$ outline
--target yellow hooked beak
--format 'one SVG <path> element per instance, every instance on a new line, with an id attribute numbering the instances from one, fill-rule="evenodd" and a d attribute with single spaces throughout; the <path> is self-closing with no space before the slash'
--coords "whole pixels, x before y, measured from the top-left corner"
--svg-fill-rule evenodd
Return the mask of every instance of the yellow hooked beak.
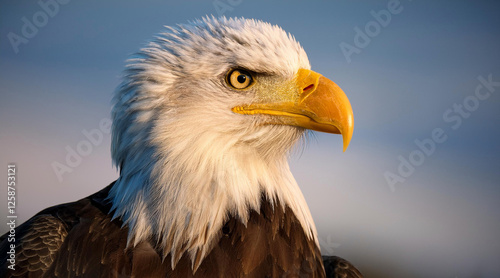
<path id="1" fill-rule="evenodd" d="M 272 124 L 280 124 L 291 125 L 313 130 L 318 131 L 339 134 L 343 135 L 343 150 L 346 150 L 352 137 L 353 129 L 353 113 L 349 100 L 343 91 L 332 81 L 313 71 L 305 69 L 300 69 L 297 73 L 294 83 L 298 93 L 296 94 L 291 94 L 291 99 L 253 104 L 234 107 L 233 112 L 247 115 L 262 114 L 275 116 L 267 123 Z"/>

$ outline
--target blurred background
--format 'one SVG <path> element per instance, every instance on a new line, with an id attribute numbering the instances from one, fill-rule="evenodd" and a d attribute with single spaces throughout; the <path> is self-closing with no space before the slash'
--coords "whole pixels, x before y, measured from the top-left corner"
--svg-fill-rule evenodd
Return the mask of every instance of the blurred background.
<path id="1" fill-rule="evenodd" d="M 239 0 L 195 1 L 72 1 L 68 0 L 12 1 L 2 0 L 0 6 L 0 139 L 1 220 L 7 222 L 7 165 L 15 162 L 17 170 L 16 212 L 19 224 L 42 209 L 55 204 L 77 200 L 99 190 L 117 178 L 110 157 L 110 133 L 104 126 L 110 117 L 112 92 L 119 83 L 125 60 L 167 25 L 182 23 L 207 15 L 261 19 L 280 26 L 294 35 L 306 50 L 313 69 L 336 82 L 348 95 L 355 114 L 355 130 L 351 144 L 344 154 L 340 136 L 316 133 L 303 150 L 295 151 L 290 159 L 293 172 L 308 202 L 318 229 L 323 253 L 338 255 L 350 260 L 368 277 L 500 277 L 500 124 L 500 1 L 436 1 L 384 0 L 359 3 L 352 1 L 261 1 Z M 0 233 L 7 232 L 7 225 L 0 223 Z"/>

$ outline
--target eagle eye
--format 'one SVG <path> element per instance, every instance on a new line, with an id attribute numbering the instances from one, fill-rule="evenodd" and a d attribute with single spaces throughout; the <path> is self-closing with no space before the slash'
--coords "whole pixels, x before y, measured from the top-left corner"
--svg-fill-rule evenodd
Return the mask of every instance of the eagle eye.
<path id="1" fill-rule="evenodd" d="M 230 71 L 227 75 L 226 80 L 228 84 L 232 87 L 236 89 L 245 89 L 249 87 L 249 86 L 253 84 L 253 80 L 252 76 L 248 71 L 240 69 L 235 69 Z"/>

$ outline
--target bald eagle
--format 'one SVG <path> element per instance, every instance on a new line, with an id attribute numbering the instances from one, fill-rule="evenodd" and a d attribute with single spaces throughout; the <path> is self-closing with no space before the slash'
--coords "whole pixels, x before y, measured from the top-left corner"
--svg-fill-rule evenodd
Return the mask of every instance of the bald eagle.
<path id="1" fill-rule="evenodd" d="M 316 228 L 305 200 L 289 168 L 287 156 L 291 148 L 310 130 L 342 134 L 344 151 L 349 144 L 353 130 L 353 116 L 351 106 L 345 94 L 334 82 L 311 70 L 307 55 L 298 42 L 279 27 L 257 20 L 206 17 L 190 23 L 167 28 L 131 59 L 114 97 L 111 157 L 120 171 L 119 178 L 101 191 L 78 201 L 45 209 L 17 228 L 15 247 L 15 266 L 9 267 L 6 256 L 11 244 L 3 235 L 0 255 L 2 267 L 0 276 L 29 277 L 323 277 L 362 277 L 349 262 L 337 257 L 325 258 L 325 268 L 320 252 Z"/>

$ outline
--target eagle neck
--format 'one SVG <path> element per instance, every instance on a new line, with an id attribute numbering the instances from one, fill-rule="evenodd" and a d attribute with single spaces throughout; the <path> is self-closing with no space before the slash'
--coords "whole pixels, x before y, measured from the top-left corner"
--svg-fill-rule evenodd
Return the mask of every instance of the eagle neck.
<path id="1" fill-rule="evenodd" d="M 222 227 L 229 217 L 236 217 L 246 226 L 251 210 L 260 211 L 262 196 L 266 196 L 270 203 L 289 207 L 301 224 L 307 237 L 318 243 L 316 231 L 308 206 L 291 172 L 285 155 L 271 158 L 264 158 L 255 150 L 234 144 L 228 149 L 227 144 L 203 150 L 195 149 L 180 151 L 173 149 L 160 152 L 169 155 L 155 156 L 155 161 L 142 170 L 131 173 L 123 172 L 110 193 L 114 211 L 114 217 L 119 217 L 129 229 L 128 244 L 134 246 L 145 240 L 153 240 L 164 257 L 170 254 L 173 268 L 185 252 L 189 253 L 195 270 L 220 237 Z"/>

